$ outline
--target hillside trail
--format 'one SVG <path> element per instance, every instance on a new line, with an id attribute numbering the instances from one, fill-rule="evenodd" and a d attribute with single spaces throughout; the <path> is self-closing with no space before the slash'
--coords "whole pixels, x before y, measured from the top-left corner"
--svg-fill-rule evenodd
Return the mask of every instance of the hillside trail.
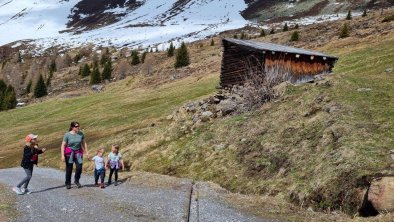
<path id="1" fill-rule="evenodd" d="M 280 221 L 261 218 L 251 215 L 236 208 L 221 198 L 223 192 L 217 191 L 208 183 L 200 182 L 196 183 L 189 179 L 183 179 L 166 176 L 141 173 L 138 175 L 123 179 L 118 186 L 111 185 L 101 189 L 93 185 L 93 176 L 84 174 L 80 181 L 84 186 L 78 189 L 74 184 L 69 191 L 64 187 L 64 172 L 56 169 L 36 167 L 29 185 L 32 194 L 18 195 L 16 206 L 20 215 L 16 221 L 128 221 L 213 221 L 217 222 L 224 221 Z M 12 188 L 24 175 L 23 168 L 0 169 L 0 183 Z"/>

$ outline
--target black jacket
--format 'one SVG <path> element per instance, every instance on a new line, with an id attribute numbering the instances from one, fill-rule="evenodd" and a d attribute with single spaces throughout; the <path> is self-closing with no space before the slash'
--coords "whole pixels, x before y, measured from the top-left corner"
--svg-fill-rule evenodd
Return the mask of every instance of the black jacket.
<path id="1" fill-rule="evenodd" d="M 32 148 L 26 145 L 25 144 L 23 156 L 21 164 L 21 167 L 25 168 L 25 169 L 33 167 L 33 164 L 36 164 L 37 166 L 38 160 L 38 155 L 43 153 L 43 151 L 39 149 L 35 148 Z"/>

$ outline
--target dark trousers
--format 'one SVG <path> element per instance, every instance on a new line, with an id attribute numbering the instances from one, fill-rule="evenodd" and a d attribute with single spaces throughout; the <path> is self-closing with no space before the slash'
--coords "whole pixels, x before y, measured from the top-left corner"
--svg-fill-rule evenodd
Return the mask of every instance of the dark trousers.
<path id="1" fill-rule="evenodd" d="M 105 175 L 105 170 L 99 170 L 95 169 L 94 174 L 95 180 L 95 184 L 99 183 L 98 182 L 99 176 L 101 180 L 101 183 L 104 183 Z"/>
<path id="2" fill-rule="evenodd" d="M 113 170 L 111 167 L 110 172 L 108 182 L 111 182 L 113 173 L 115 173 L 115 181 L 118 181 L 118 173 L 119 169 L 114 168 Z"/>
<path id="3" fill-rule="evenodd" d="M 20 188 L 22 187 L 22 184 L 26 190 L 27 186 L 28 187 L 30 180 L 32 176 L 33 170 L 33 166 L 32 166 L 28 168 L 24 168 L 25 174 L 26 172 L 26 177 L 19 183 L 18 183 L 17 187 Z"/>
<path id="4" fill-rule="evenodd" d="M 74 162 L 75 164 L 76 166 L 75 177 L 74 181 L 77 182 L 79 182 L 80 176 L 81 178 L 82 168 L 82 164 L 79 164 L 77 158 L 74 158 L 74 159 L 73 163 L 69 163 L 69 157 L 66 157 L 66 169 L 65 184 L 67 185 L 71 185 L 71 178 L 73 169 Z"/>

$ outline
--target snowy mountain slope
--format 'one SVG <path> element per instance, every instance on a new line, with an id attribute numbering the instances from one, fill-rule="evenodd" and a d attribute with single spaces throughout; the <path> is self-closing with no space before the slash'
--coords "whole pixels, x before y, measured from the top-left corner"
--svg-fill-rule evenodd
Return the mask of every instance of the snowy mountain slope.
<path id="1" fill-rule="evenodd" d="M 0 0 L 0 33 L 8 33 L 0 38 L 0 46 L 17 40 L 30 39 L 41 49 L 56 45 L 61 45 L 67 47 L 76 47 L 80 45 L 92 43 L 101 45 L 130 46 L 146 47 L 179 39 L 190 41 L 203 38 L 215 33 L 244 26 L 247 22 L 239 13 L 246 8 L 245 2 L 238 0 L 132 0 L 127 1 L 123 0 L 112 1 L 106 0 L 56 0 Z M 92 9 L 92 4 L 99 4 Z"/>

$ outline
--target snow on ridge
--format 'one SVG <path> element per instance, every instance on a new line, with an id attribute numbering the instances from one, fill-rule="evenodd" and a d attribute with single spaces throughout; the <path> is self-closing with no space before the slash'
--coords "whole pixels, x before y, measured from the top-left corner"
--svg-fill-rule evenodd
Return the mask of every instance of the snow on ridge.
<path id="1" fill-rule="evenodd" d="M 23 39 L 33 39 L 33 43 L 43 50 L 56 44 L 71 48 L 90 43 L 106 46 L 111 45 L 119 47 L 125 46 L 132 47 L 146 47 L 156 45 L 166 47 L 166 43 L 180 38 L 185 41 L 195 41 L 225 30 L 243 27 L 248 23 L 239 13 L 247 7 L 243 1 L 235 0 L 195 0 L 190 2 L 181 9 L 176 16 L 168 14 L 177 0 L 146 0 L 143 5 L 132 11 L 125 8 L 110 9 L 105 11 L 117 14 L 126 13 L 119 22 L 90 31 L 86 31 L 80 34 L 66 33 L 58 33 L 65 29 L 69 14 L 79 0 L 74 0 L 57 2 L 52 0 L 18 0 L 10 3 L 0 10 L 0 33 L 11 33 L 6 37 L 0 39 L 0 45 Z M 8 19 L 27 7 L 32 8 L 26 15 L 15 20 Z M 9 12 L 10 7 L 13 11 Z"/>

